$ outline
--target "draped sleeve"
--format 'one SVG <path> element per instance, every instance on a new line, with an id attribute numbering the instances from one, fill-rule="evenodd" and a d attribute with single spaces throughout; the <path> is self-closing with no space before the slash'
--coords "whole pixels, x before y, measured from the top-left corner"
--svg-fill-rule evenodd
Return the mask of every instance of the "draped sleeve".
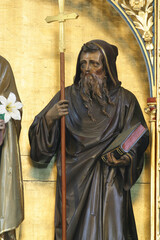
<path id="1" fill-rule="evenodd" d="M 31 149 L 30 155 L 32 160 L 38 164 L 42 166 L 47 166 L 48 164 L 56 153 L 59 146 L 60 140 L 60 120 L 56 120 L 54 121 L 51 129 L 49 131 L 48 128 L 47 123 L 45 117 L 46 114 L 53 105 L 59 101 L 59 95 L 60 97 L 59 91 L 56 95 L 50 102 L 35 118 L 29 130 L 29 138 Z"/>
<path id="2" fill-rule="evenodd" d="M 134 146 L 129 152 L 130 158 L 131 156 L 131 161 L 129 166 L 123 168 L 119 168 L 122 175 L 124 183 L 124 188 L 125 190 L 129 190 L 139 177 L 142 171 L 144 160 L 144 153 L 149 143 L 149 133 L 148 128 L 144 119 L 142 111 L 138 102 L 136 98 L 133 94 L 130 93 L 129 102 L 128 104 L 125 104 L 125 121 L 124 128 L 123 130 L 127 129 L 135 124 L 139 122 L 146 128 L 147 128 L 147 131 L 143 136 Z"/>

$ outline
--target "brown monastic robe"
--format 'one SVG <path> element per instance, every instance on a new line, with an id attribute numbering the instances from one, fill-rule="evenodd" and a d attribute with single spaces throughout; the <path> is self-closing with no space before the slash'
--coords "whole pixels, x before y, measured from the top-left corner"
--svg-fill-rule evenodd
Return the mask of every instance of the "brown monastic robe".
<path id="1" fill-rule="evenodd" d="M 130 193 L 130 189 L 140 175 L 143 165 L 143 154 L 148 144 L 148 131 L 142 138 L 129 152 L 132 157 L 131 164 L 126 167 L 110 167 L 101 160 L 101 154 L 113 141 L 121 132 L 140 122 L 146 127 L 144 118 L 136 97 L 130 92 L 122 87 L 118 80 L 115 61 L 118 54 L 118 51 L 116 47 L 100 40 L 94 40 L 93 43 L 100 47 L 100 49 L 105 59 L 105 66 L 108 73 L 108 78 L 109 96 L 114 105 L 108 104 L 106 110 L 109 114 L 109 118 L 103 114 L 100 107 L 97 102 L 93 101 L 93 115 L 97 122 L 93 122 L 88 115 L 88 113 L 79 92 L 78 83 L 80 76 L 79 54 L 75 79 L 73 84 L 65 89 L 65 96 L 69 103 L 69 113 L 66 117 L 66 182 L 67 192 L 66 196 L 67 218 L 67 240 L 138 240 L 132 207 Z M 61 181 L 60 120 L 55 120 L 49 133 L 46 122 L 45 115 L 52 106 L 59 101 L 60 97 L 59 91 L 56 95 L 41 113 L 36 116 L 34 121 L 30 128 L 29 135 L 31 147 L 31 158 L 40 165 L 45 166 L 50 162 L 52 157 L 57 153 L 57 184 L 55 214 L 55 240 L 62 240 L 61 211 Z"/>

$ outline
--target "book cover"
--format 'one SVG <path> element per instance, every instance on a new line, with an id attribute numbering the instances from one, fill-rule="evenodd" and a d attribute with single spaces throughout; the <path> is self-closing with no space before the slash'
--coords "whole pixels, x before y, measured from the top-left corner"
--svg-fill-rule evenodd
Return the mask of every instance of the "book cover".
<path id="1" fill-rule="evenodd" d="M 130 150 L 138 141 L 144 134 L 147 130 L 147 128 L 145 128 L 139 121 L 139 123 L 130 128 L 125 131 L 124 131 L 117 136 L 117 137 L 103 153 L 101 157 L 104 162 L 106 162 L 107 158 L 107 153 L 112 152 L 114 155 L 116 159 L 118 159 L 124 154 L 130 151 Z"/>

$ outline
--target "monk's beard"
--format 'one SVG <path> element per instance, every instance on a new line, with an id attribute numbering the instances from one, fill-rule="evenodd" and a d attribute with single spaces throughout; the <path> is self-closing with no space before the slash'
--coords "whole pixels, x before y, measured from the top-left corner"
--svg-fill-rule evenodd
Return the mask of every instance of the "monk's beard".
<path id="1" fill-rule="evenodd" d="M 80 77 L 79 86 L 80 94 L 84 102 L 85 107 L 88 109 L 88 116 L 93 120 L 91 121 L 95 121 L 94 117 L 92 112 L 94 111 L 92 103 L 93 103 L 93 100 L 96 100 L 100 106 L 103 114 L 109 117 L 109 115 L 106 111 L 106 108 L 107 104 L 113 104 L 110 99 L 109 94 L 109 92 L 107 86 L 107 78 L 106 76 L 102 78 L 96 75 L 97 74 L 92 74 L 88 73 L 90 74 L 81 74 Z"/>

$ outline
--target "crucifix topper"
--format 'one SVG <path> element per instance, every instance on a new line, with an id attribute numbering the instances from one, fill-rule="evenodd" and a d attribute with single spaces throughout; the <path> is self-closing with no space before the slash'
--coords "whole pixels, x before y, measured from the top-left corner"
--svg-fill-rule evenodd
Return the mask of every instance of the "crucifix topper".
<path id="1" fill-rule="evenodd" d="M 58 0 L 59 6 L 59 15 L 55 16 L 49 16 L 45 19 L 47 23 L 58 21 L 60 25 L 59 36 L 59 40 L 60 60 L 60 76 L 61 96 L 61 100 L 65 100 L 65 60 L 64 56 L 65 46 L 64 27 L 64 23 L 66 20 L 75 19 L 79 17 L 76 13 L 66 14 L 64 12 L 64 6 L 65 0 Z M 65 164 L 66 160 L 65 148 L 65 117 L 64 115 L 61 119 L 61 169 L 62 175 L 61 173 L 62 185 L 61 187 L 62 191 L 62 240 L 66 240 L 66 168 Z"/>
<path id="2" fill-rule="evenodd" d="M 47 16 L 45 20 L 46 20 L 47 23 L 56 22 L 57 20 L 60 24 L 59 39 L 59 48 L 60 52 L 64 52 L 65 50 L 65 39 L 64 34 L 65 36 L 64 31 L 64 22 L 67 20 L 75 19 L 78 18 L 78 14 L 74 13 L 66 14 L 64 12 L 64 6 L 65 0 L 58 0 L 59 6 L 59 14 L 55 16 Z"/>

